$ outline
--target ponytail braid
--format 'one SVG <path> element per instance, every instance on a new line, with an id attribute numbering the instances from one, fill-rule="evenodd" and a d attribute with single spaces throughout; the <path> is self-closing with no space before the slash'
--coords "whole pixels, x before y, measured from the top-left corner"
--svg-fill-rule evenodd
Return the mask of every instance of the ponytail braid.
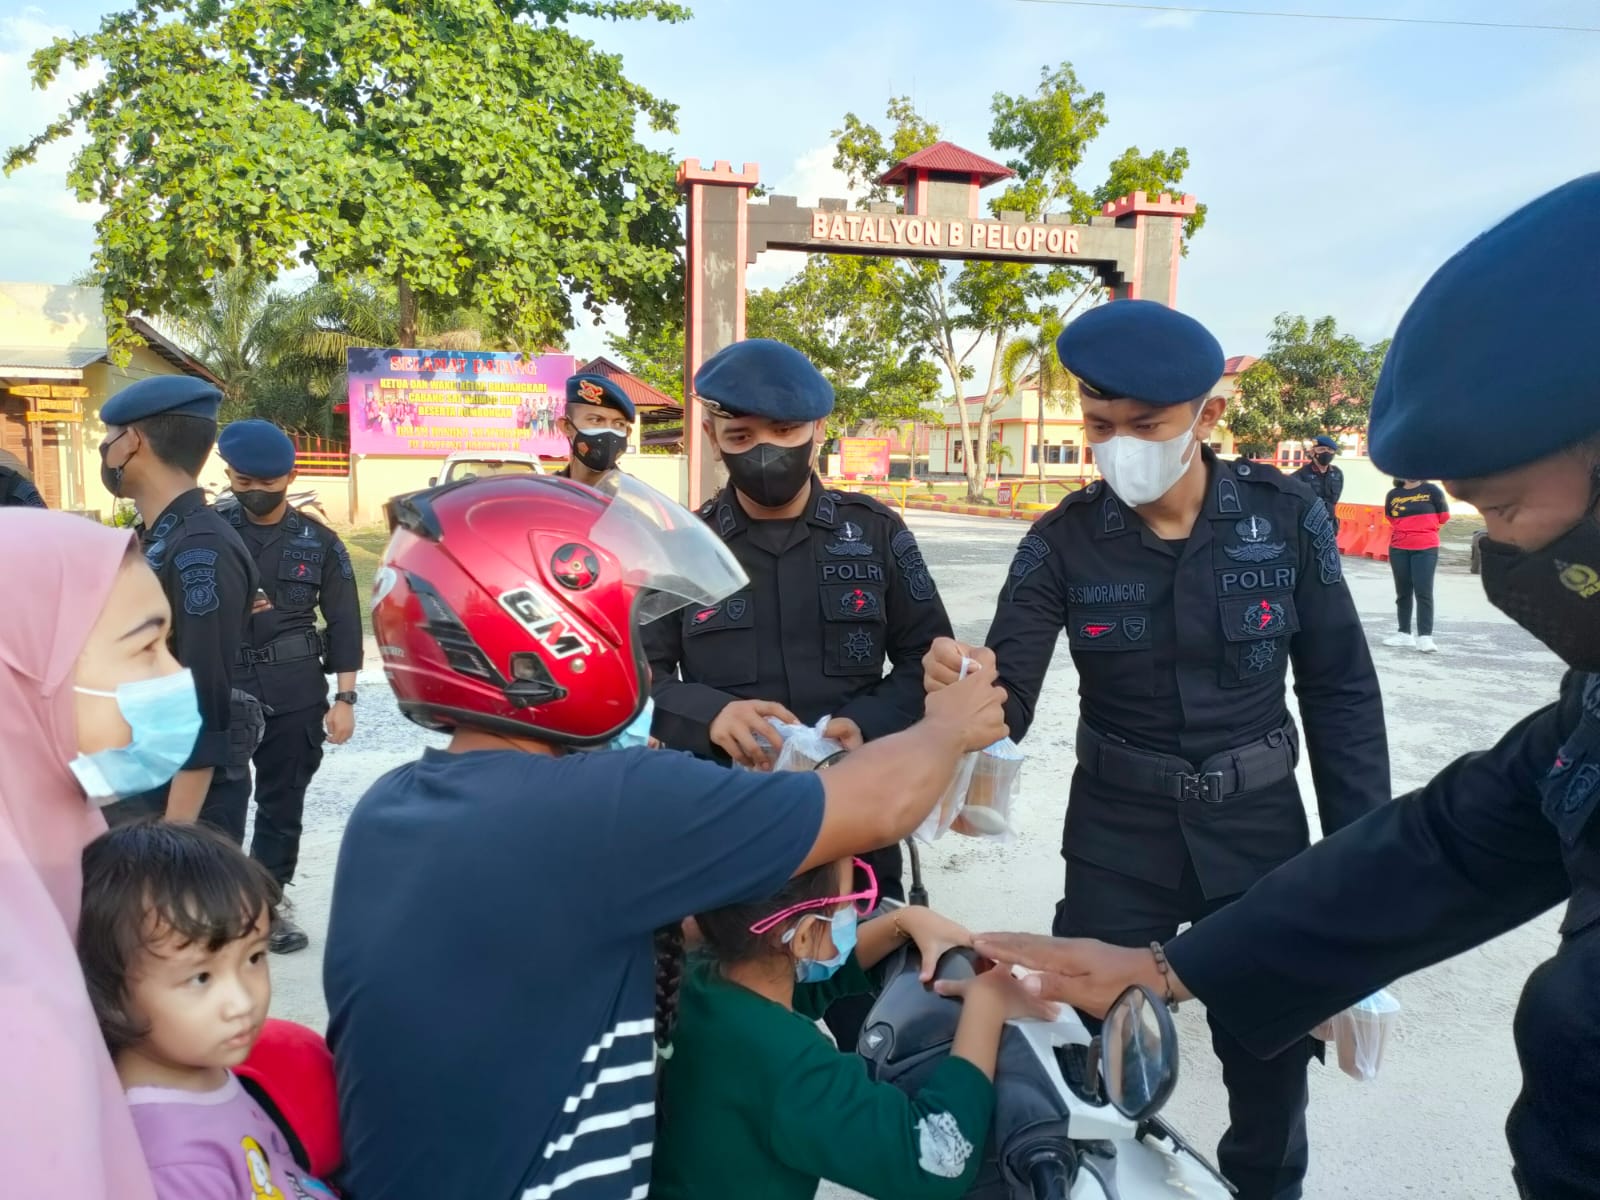
<path id="1" fill-rule="evenodd" d="M 672 1036 L 677 1019 L 679 991 L 684 965 L 685 943 L 682 923 L 674 922 L 656 930 L 654 937 L 655 954 L 655 1037 L 657 1048 L 663 1057 L 670 1056 Z"/>

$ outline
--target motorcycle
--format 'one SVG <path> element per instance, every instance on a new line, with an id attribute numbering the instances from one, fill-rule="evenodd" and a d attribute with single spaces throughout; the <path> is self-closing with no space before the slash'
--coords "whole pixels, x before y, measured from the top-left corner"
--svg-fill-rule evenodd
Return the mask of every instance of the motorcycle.
<path id="1" fill-rule="evenodd" d="M 1159 1114 L 1177 1084 L 1179 1062 L 1178 1037 L 1169 1010 L 1148 988 L 1134 987 L 1121 994 L 1094 1035 L 1073 1009 L 1064 1006 L 1055 1022 L 1010 1023 L 1003 1032 L 995 1070 L 995 1111 L 987 1150 L 967 1200 L 1226 1200 L 1237 1192 L 1218 1170 Z M 953 1046 L 961 1001 L 938 995 L 920 980 L 921 959 L 914 945 L 899 949 L 878 969 L 885 982 L 863 1025 L 857 1046 L 871 1077 L 914 1095 Z M 935 979 L 971 979 L 983 965 L 974 950 L 948 950 L 937 965 Z M 928 905 L 916 844 L 907 840 L 911 904 Z M 822 771 L 845 757 L 842 751 L 816 764 Z"/>

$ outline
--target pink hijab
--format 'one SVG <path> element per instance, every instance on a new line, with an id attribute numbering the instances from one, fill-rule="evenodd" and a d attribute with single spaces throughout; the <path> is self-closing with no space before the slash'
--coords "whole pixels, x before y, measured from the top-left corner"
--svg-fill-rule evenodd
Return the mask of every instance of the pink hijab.
<path id="1" fill-rule="evenodd" d="M 0 1174 L 9 1195 L 70 1196 L 78 1200 L 151 1200 L 153 1191 L 128 1109 L 93 1015 L 74 950 L 81 894 L 81 851 L 106 825 L 65 765 L 77 752 L 72 682 L 76 661 L 105 604 L 132 539 L 127 531 L 110 529 L 80 517 L 42 510 L 0 509 L 0 561 L 19 583 L 0 623 L 0 1132 Z"/>

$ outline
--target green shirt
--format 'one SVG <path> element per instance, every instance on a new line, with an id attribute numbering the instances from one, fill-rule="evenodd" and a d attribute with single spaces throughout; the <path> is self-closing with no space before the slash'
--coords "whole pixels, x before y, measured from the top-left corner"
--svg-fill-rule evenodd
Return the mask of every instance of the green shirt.
<path id="1" fill-rule="evenodd" d="M 993 1111 L 993 1086 L 985 1075 L 965 1059 L 946 1058 L 915 1097 L 868 1078 L 864 1060 L 836 1048 L 814 1022 L 836 999 L 873 990 L 853 955 L 830 981 L 796 987 L 794 1012 L 720 976 L 712 962 L 693 961 L 683 980 L 672 1054 L 664 1065 L 663 1108 L 658 1119 L 651 1196 L 657 1200 L 723 1200 L 738 1196 L 775 1200 L 812 1200 L 823 1178 L 870 1196 L 895 1200 L 955 1200 L 971 1187 L 979 1167 Z"/>

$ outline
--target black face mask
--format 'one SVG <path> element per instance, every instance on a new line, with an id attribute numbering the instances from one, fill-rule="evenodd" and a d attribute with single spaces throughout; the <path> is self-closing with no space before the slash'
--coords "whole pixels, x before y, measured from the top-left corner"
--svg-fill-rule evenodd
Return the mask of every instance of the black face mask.
<path id="1" fill-rule="evenodd" d="M 1331 464 L 1335 456 L 1332 452 L 1323 451 L 1314 455 L 1315 461 L 1322 466 L 1327 466 Z"/>
<path id="2" fill-rule="evenodd" d="M 1550 649 L 1570 667 L 1581 672 L 1600 672 L 1600 524 L 1588 516 L 1541 550 L 1528 552 L 1486 538 L 1481 544 L 1483 585 L 1489 601 Z"/>
<path id="3" fill-rule="evenodd" d="M 110 441 L 101 445 L 99 449 L 101 459 L 100 476 L 102 484 L 114 498 L 123 498 L 122 483 L 127 461 L 120 467 L 113 468 L 108 465 L 107 460 L 110 447 L 125 436 L 128 431 L 126 429 Z"/>
<path id="4" fill-rule="evenodd" d="M 789 447 L 761 443 L 750 449 L 736 454 L 724 453 L 723 460 L 734 488 L 763 508 L 781 508 L 794 500 L 811 477 L 813 441 L 808 440 L 801 445 Z"/>
<path id="5" fill-rule="evenodd" d="M 258 489 L 236 491 L 232 493 L 243 508 L 253 516 L 264 517 L 273 512 L 286 498 L 286 489 L 274 491 Z"/>
<path id="6" fill-rule="evenodd" d="M 573 454 L 584 466 L 593 471 L 602 472 L 612 469 L 625 451 L 627 443 L 627 435 L 611 430 L 578 430 L 572 441 Z"/>

